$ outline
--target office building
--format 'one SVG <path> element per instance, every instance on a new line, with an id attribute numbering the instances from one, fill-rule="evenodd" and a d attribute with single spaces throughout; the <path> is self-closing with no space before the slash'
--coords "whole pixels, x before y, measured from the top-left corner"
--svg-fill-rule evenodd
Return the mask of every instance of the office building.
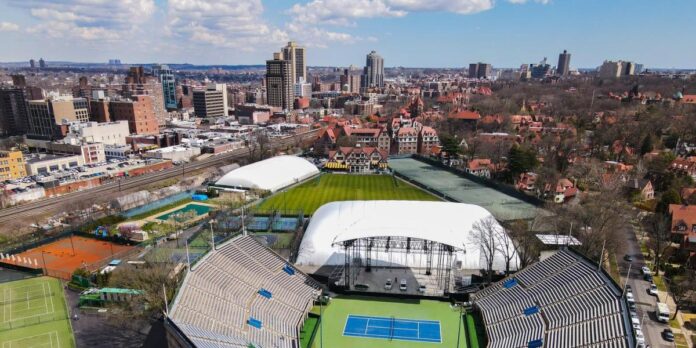
<path id="1" fill-rule="evenodd" d="M 312 85 L 309 83 L 303 82 L 299 82 L 294 84 L 294 95 L 296 98 L 299 97 L 311 97 L 312 89 Z"/>
<path id="2" fill-rule="evenodd" d="M 307 76 L 306 61 L 305 48 L 297 46 L 295 42 L 288 42 L 287 46 L 283 47 L 281 51 L 282 55 L 282 59 L 290 62 L 290 68 L 293 79 L 292 83 L 302 83 L 307 81 Z"/>
<path id="3" fill-rule="evenodd" d="M 34 59 L 30 59 L 29 64 L 30 62 L 30 68 L 34 69 L 35 67 L 36 69 L 36 63 Z"/>
<path id="4" fill-rule="evenodd" d="M 21 135 L 26 133 L 28 120 L 25 91 L 22 87 L 0 86 L 0 134 L 5 135 Z"/>
<path id="5" fill-rule="evenodd" d="M 380 88 L 384 87 L 384 61 L 382 57 L 374 51 L 371 51 L 366 57 L 366 64 L 363 71 L 363 75 L 361 80 L 361 84 L 364 91 L 370 88 Z"/>
<path id="6" fill-rule="evenodd" d="M 479 62 L 480 63 L 473 63 L 469 65 L 469 78 L 485 79 L 489 79 L 492 75 L 492 64 L 483 63 Z"/>
<path id="7" fill-rule="evenodd" d="M 635 71 L 633 72 L 637 75 L 642 73 L 644 69 L 644 65 L 642 64 L 637 64 L 636 62 L 635 67 Z"/>
<path id="8" fill-rule="evenodd" d="M 46 63 L 44 59 L 42 58 L 40 58 L 39 62 L 39 66 L 41 69 L 46 68 Z"/>
<path id="9" fill-rule="evenodd" d="M 622 62 L 622 69 L 621 75 L 624 76 L 630 76 L 635 74 L 635 63 L 631 62 L 624 61 L 625 62 Z"/>
<path id="10" fill-rule="evenodd" d="M 156 64 L 152 66 L 153 71 L 153 75 L 157 77 L 162 86 L 163 92 L 164 105 L 167 110 L 173 110 L 177 109 L 176 83 L 174 75 L 172 71 L 167 65 Z"/>
<path id="11" fill-rule="evenodd" d="M 130 129 L 128 121 L 124 120 L 100 123 L 95 122 L 77 123 L 70 125 L 69 132 L 63 140 L 66 143 L 74 144 L 85 143 L 102 143 L 108 145 L 126 145 L 126 137 L 130 135 Z"/>
<path id="12" fill-rule="evenodd" d="M 152 97 L 147 95 L 135 95 L 129 99 L 115 100 L 109 101 L 109 111 L 111 119 L 115 121 L 128 121 L 129 128 L 129 132 L 135 134 L 145 134 L 154 135 L 159 134 L 159 124 L 154 111 L 154 101 Z"/>
<path id="13" fill-rule="evenodd" d="M 227 115 L 226 108 L 227 110 L 227 101 L 226 84 L 208 84 L 205 89 L 197 90 L 193 90 L 193 98 L 192 96 L 194 112 L 197 117 L 207 118 L 210 117 L 222 117 Z"/>
<path id="14" fill-rule="evenodd" d="M 10 151 L 0 151 L 0 181 L 18 179 L 27 176 L 23 155 L 21 151 L 12 150 Z"/>
<path id="15" fill-rule="evenodd" d="M 43 100 L 32 100 L 27 102 L 28 125 L 27 136 L 31 138 L 52 140 L 61 139 L 66 135 L 68 124 L 75 122 L 89 122 L 89 107 L 86 99 L 82 98 L 74 98 L 70 96 L 52 96 Z"/>
<path id="16" fill-rule="evenodd" d="M 293 109 L 294 93 L 293 89 L 294 83 L 290 61 L 282 59 L 281 53 L 274 53 L 274 59 L 266 61 L 266 77 L 267 99 L 268 105 L 279 107 L 285 110 L 289 110 Z"/>
<path id="17" fill-rule="evenodd" d="M 545 56 L 544 59 L 538 64 L 532 64 L 530 67 L 531 73 L 531 77 L 537 79 L 541 79 L 545 78 L 551 74 L 551 66 L 547 63 L 547 59 Z"/>
<path id="18" fill-rule="evenodd" d="M 563 53 L 559 54 L 558 64 L 557 67 L 556 72 L 558 76 L 568 76 L 570 71 L 570 64 L 571 54 L 566 51 L 568 50 L 564 50 Z"/>

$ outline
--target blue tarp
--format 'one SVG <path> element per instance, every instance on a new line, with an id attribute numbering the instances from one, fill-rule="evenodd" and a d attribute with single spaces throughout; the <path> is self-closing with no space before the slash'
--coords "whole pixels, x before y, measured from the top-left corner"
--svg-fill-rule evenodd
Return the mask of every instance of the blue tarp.
<path id="1" fill-rule="evenodd" d="M 258 291 L 258 292 L 260 295 L 266 298 L 271 299 L 272 297 L 272 293 L 269 291 L 263 288 Z"/>
<path id="2" fill-rule="evenodd" d="M 208 199 L 208 196 L 204 194 L 196 194 L 192 195 L 192 200 L 197 201 L 204 201 Z"/>
<path id="3" fill-rule="evenodd" d="M 295 271 L 290 265 L 286 264 L 283 269 L 286 273 L 290 275 L 294 275 L 295 273 Z"/>
<path id="4" fill-rule="evenodd" d="M 262 327 L 262 322 L 259 320 L 252 317 L 251 317 L 247 320 L 247 324 L 258 329 L 261 329 Z"/>
<path id="5" fill-rule="evenodd" d="M 533 340 L 528 342 L 528 348 L 537 348 L 542 347 L 543 343 L 543 340 L 541 339 L 536 339 L 538 340 Z"/>
<path id="6" fill-rule="evenodd" d="M 524 309 L 524 313 L 527 317 L 528 316 L 538 313 L 539 310 L 537 306 L 534 306 Z"/>
<path id="7" fill-rule="evenodd" d="M 517 283 L 517 282 L 516 278 L 512 278 L 507 280 L 503 283 L 503 287 L 507 289 L 508 288 L 510 288 L 516 285 Z"/>

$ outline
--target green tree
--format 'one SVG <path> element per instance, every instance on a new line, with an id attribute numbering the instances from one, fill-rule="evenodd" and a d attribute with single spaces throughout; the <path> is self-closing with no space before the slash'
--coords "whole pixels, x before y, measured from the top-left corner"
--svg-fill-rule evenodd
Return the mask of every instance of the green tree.
<path id="1" fill-rule="evenodd" d="M 460 152 L 459 142 L 456 137 L 451 136 L 446 134 L 444 134 L 440 136 L 440 143 L 441 141 L 443 151 L 444 151 L 451 156 L 455 156 L 459 154 Z"/>
<path id="2" fill-rule="evenodd" d="M 538 160 L 533 149 L 525 149 L 517 145 L 513 145 L 508 154 L 508 169 L 509 179 L 513 180 L 522 173 L 533 170 L 538 164 Z"/>
<path id="3" fill-rule="evenodd" d="M 641 155 L 643 155 L 652 151 L 653 151 L 654 147 L 652 136 L 649 134 L 644 137 L 644 138 L 641 145 L 640 151 Z"/>
<path id="4" fill-rule="evenodd" d="M 656 213 L 667 214 L 669 210 L 669 204 L 682 204 L 681 198 L 678 192 L 674 189 L 670 189 L 663 193 L 660 200 L 656 206 Z"/>

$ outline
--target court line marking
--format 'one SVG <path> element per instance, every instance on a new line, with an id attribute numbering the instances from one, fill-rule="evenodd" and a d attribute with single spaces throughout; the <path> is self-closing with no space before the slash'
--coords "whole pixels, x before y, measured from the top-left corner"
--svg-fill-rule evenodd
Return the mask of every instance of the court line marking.
<path id="1" fill-rule="evenodd" d="M 384 335 L 374 334 L 367 334 L 367 331 L 370 327 L 369 323 L 371 319 L 391 320 L 391 318 L 381 317 L 355 315 L 349 314 L 346 320 L 342 336 L 346 336 L 366 338 L 381 338 L 385 339 L 390 338 L 403 341 L 435 343 L 442 343 L 442 333 L 441 335 L 442 326 L 440 321 L 408 319 L 394 319 L 398 321 L 409 322 L 414 322 L 418 324 L 419 328 L 417 331 L 418 336 L 415 338 L 411 336 Z M 439 328 L 440 335 L 438 339 L 424 338 L 420 338 L 420 323 L 437 324 Z M 363 334 L 346 332 L 346 329 L 351 318 L 367 320 L 367 322 Z M 372 328 L 387 328 L 389 327 L 377 326 L 372 326 Z M 413 331 L 416 329 L 398 329 L 403 330 Z"/>
<path id="2" fill-rule="evenodd" d="M 45 333 L 43 333 L 30 336 L 23 337 L 8 341 L 3 342 L 3 348 L 12 348 L 13 343 L 18 341 L 31 339 L 37 337 L 47 335 L 49 335 L 49 341 L 53 334 L 55 334 L 57 338 L 58 336 L 59 338 L 58 331 L 56 330 Z M 37 347 L 35 346 L 29 346 L 32 347 Z M 51 343 L 51 348 L 52 346 L 52 341 Z M 38 346 L 44 346 L 42 345 L 44 344 L 40 345 Z"/>

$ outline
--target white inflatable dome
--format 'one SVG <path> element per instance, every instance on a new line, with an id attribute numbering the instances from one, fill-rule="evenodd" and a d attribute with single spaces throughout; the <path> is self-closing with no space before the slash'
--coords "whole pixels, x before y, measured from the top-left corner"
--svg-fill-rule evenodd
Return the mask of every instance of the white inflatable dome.
<path id="1" fill-rule="evenodd" d="M 240 189 L 259 189 L 274 192 L 320 173 L 315 165 L 304 159 L 299 157 L 286 155 L 274 157 L 247 165 L 231 171 L 218 180 L 214 186 Z"/>
<path id="2" fill-rule="evenodd" d="M 488 219 L 492 222 L 493 229 L 497 231 L 494 235 L 499 246 L 508 246 L 508 255 L 514 255 L 510 263 L 510 270 L 517 270 L 519 261 L 511 241 L 503 229 L 486 209 L 476 205 L 444 202 L 402 201 L 342 201 L 325 204 L 315 212 L 305 233 L 299 249 L 296 264 L 319 267 L 326 265 L 342 265 L 344 261 L 344 249 L 336 243 L 349 240 L 373 237 L 408 237 L 436 242 L 454 247 L 456 259 L 455 268 L 474 270 L 487 268 L 484 255 L 478 238 L 474 237 L 475 231 L 474 226 L 477 222 Z M 373 265 L 419 267 L 423 266 L 423 255 L 417 252 L 406 254 L 373 252 Z M 505 271 L 505 255 L 499 251 L 494 254 L 493 270 Z"/>

